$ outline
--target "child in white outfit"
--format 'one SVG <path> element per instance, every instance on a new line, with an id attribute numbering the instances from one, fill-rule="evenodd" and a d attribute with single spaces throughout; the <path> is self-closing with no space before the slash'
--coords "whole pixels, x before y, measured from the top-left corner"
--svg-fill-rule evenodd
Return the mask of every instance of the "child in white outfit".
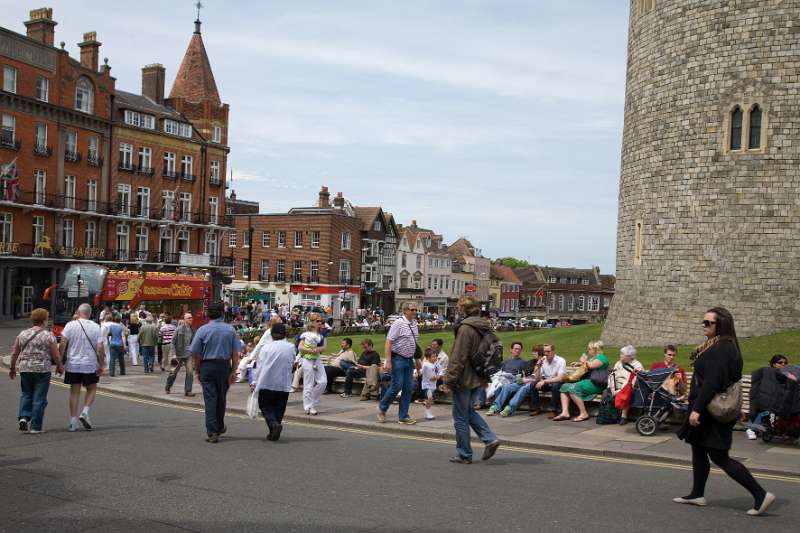
<path id="1" fill-rule="evenodd" d="M 436 365 L 436 355 L 429 348 L 425 350 L 425 361 L 423 362 L 421 371 L 422 373 L 421 387 L 425 400 L 425 420 L 432 420 L 435 418 L 431 411 L 438 379 L 439 375 Z"/>

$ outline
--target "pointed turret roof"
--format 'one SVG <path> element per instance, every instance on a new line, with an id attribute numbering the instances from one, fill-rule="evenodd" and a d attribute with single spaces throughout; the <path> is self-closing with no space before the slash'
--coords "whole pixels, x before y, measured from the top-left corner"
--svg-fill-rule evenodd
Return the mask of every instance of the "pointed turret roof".
<path id="1" fill-rule="evenodd" d="M 176 76 L 169 98 L 181 98 L 194 103 L 209 101 L 218 106 L 221 102 L 209 60 L 205 49 L 200 30 L 201 23 L 199 19 L 195 21 L 195 29 L 186 52 Z"/>

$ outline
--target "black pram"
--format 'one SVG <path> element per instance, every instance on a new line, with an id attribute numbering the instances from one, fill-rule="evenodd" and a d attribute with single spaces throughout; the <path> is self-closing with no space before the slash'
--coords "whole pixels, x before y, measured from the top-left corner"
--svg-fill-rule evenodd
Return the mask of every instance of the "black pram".
<path id="1" fill-rule="evenodd" d="M 660 425 L 664 423 L 674 409 L 684 413 L 687 411 L 687 405 L 682 403 L 676 393 L 674 375 L 677 369 L 671 368 L 660 368 L 645 372 L 637 372 L 633 385 L 633 395 L 631 407 L 642 409 L 636 421 L 636 428 L 640 435 L 651 436 L 657 432 Z"/>

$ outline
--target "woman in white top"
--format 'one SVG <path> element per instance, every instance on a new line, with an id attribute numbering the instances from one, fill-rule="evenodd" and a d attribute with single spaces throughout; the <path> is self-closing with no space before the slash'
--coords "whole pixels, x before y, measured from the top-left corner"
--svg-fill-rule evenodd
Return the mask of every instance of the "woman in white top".
<path id="1" fill-rule="evenodd" d="M 622 389 L 628 381 L 631 373 L 625 366 L 636 368 L 636 371 L 644 371 L 644 367 L 636 358 L 636 348 L 630 344 L 621 348 L 619 359 L 615 364 L 609 376 L 608 381 L 609 388 L 613 396 L 616 396 Z M 627 423 L 629 408 L 622 410 L 619 424 L 623 425 Z"/>
<path id="2" fill-rule="evenodd" d="M 317 407 L 321 401 L 321 396 L 327 385 L 327 380 L 323 364 L 319 359 L 320 354 L 324 348 L 324 339 L 320 333 L 324 326 L 321 315 L 317 313 L 309 313 L 307 331 L 301 335 L 298 350 L 302 358 L 301 364 L 303 371 L 303 406 L 306 414 L 314 415 L 318 414 Z"/>

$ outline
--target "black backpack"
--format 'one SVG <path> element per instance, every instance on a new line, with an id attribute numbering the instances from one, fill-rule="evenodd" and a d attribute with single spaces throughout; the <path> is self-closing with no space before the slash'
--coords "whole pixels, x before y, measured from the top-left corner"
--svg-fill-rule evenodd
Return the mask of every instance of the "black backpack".
<path id="1" fill-rule="evenodd" d="M 500 370 L 503 359 L 503 347 L 502 342 L 491 329 L 482 330 L 467 324 L 481 335 L 481 340 L 476 351 L 469 356 L 469 360 L 473 369 L 479 377 L 488 378 L 493 374 Z"/>

